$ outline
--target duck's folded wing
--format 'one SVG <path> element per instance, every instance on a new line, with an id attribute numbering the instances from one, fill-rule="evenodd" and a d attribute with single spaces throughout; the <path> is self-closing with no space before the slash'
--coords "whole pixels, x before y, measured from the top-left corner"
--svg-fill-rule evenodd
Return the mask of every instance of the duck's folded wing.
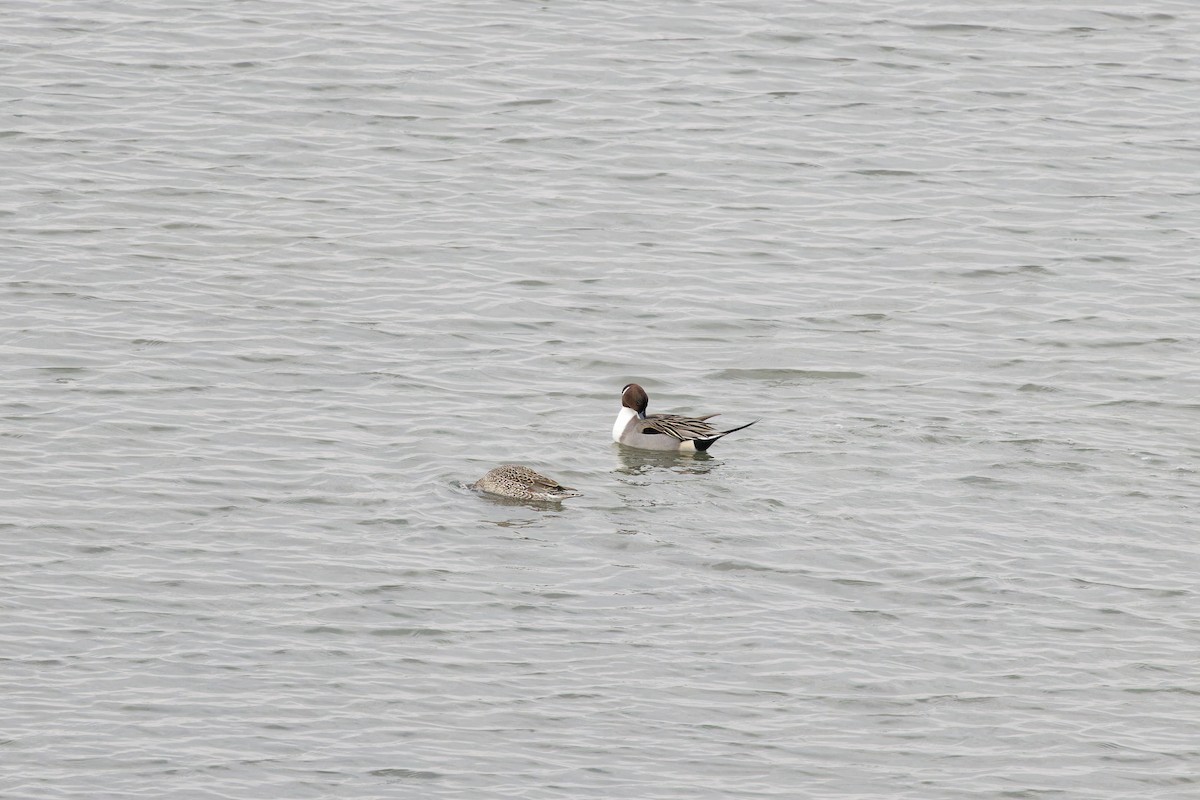
<path id="1" fill-rule="evenodd" d="M 641 433 L 649 435 L 666 435 L 680 441 L 684 441 L 711 436 L 716 432 L 715 428 L 703 420 L 710 417 L 694 418 L 668 414 L 649 415 L 639 423 L 638 429 Z"/>
<path id="2" fill-rule="evenodd" d="M 555 480 L 535 472 L 531 474 L 533 475 L 532 482 L 538 488 L 550 490 L 570 490 L 570 487 L 566 487 L 560 484 Z"/>

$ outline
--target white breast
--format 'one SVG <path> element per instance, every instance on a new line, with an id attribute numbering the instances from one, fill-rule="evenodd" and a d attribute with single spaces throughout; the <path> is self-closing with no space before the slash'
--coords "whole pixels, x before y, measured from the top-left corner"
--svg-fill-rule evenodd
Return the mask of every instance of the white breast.
<path id="1" fill-rule="evenodd" d="M 637 413 L 634 410 L 627 407 L 622 407 L 614 423 L 612 434 L 614 442 L 621 442 L 623 434 L 631 421 L 637 417 Z"/>

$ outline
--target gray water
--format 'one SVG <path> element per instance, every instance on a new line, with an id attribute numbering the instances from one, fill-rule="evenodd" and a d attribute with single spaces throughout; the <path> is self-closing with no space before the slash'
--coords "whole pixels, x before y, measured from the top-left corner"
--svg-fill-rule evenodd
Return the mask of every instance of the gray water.
<path id="1" fill-rule="evenodd" d="M 1036 798 L 1114 800 L 1200 797 L 1200 631 L 1196 505 L 1200 414 L 1200 11 L 1193 3 L 745 2 L 132 2 L 13 0 L 4 6 L 0 450 L 0 794 L 5 798 Z M 763 419 L 694 459 L 625 452 L 609 440 L 621 386 L 644 384 L 654 412 L 717 413 L 730 425 Z M 585 492 L 558 507 L 511 504 L 474 494 L 465 485 L 501 462 L 525 463 Z"/>

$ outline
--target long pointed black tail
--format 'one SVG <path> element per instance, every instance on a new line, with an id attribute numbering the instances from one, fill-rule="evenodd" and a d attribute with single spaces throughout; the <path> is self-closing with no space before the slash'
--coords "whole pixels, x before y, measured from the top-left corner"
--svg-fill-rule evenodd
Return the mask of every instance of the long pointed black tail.
<path id="1" fill-rule="evenodd" d="M 724 436 L 751 426 L 761 420 L 756 420 L 745 425 L 724 431 L 711 437 L 693 440 L 697 451 L 702 452 L 706 451 L 717 441 Z"/>

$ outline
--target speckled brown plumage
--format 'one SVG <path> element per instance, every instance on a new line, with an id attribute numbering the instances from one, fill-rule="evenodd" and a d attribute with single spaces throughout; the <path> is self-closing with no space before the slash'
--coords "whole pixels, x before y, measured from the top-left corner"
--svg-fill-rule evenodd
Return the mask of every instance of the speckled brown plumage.
<path id="1" fill-rule="evenodd" d="M 580 493 L 526 467 L 518 465 L 502 465 L 491 470 L 471 486 L 473 489 L 505 497 L 523 500 L 548 501 L 558 501 L 566 498 L 580 496 Z"/>

